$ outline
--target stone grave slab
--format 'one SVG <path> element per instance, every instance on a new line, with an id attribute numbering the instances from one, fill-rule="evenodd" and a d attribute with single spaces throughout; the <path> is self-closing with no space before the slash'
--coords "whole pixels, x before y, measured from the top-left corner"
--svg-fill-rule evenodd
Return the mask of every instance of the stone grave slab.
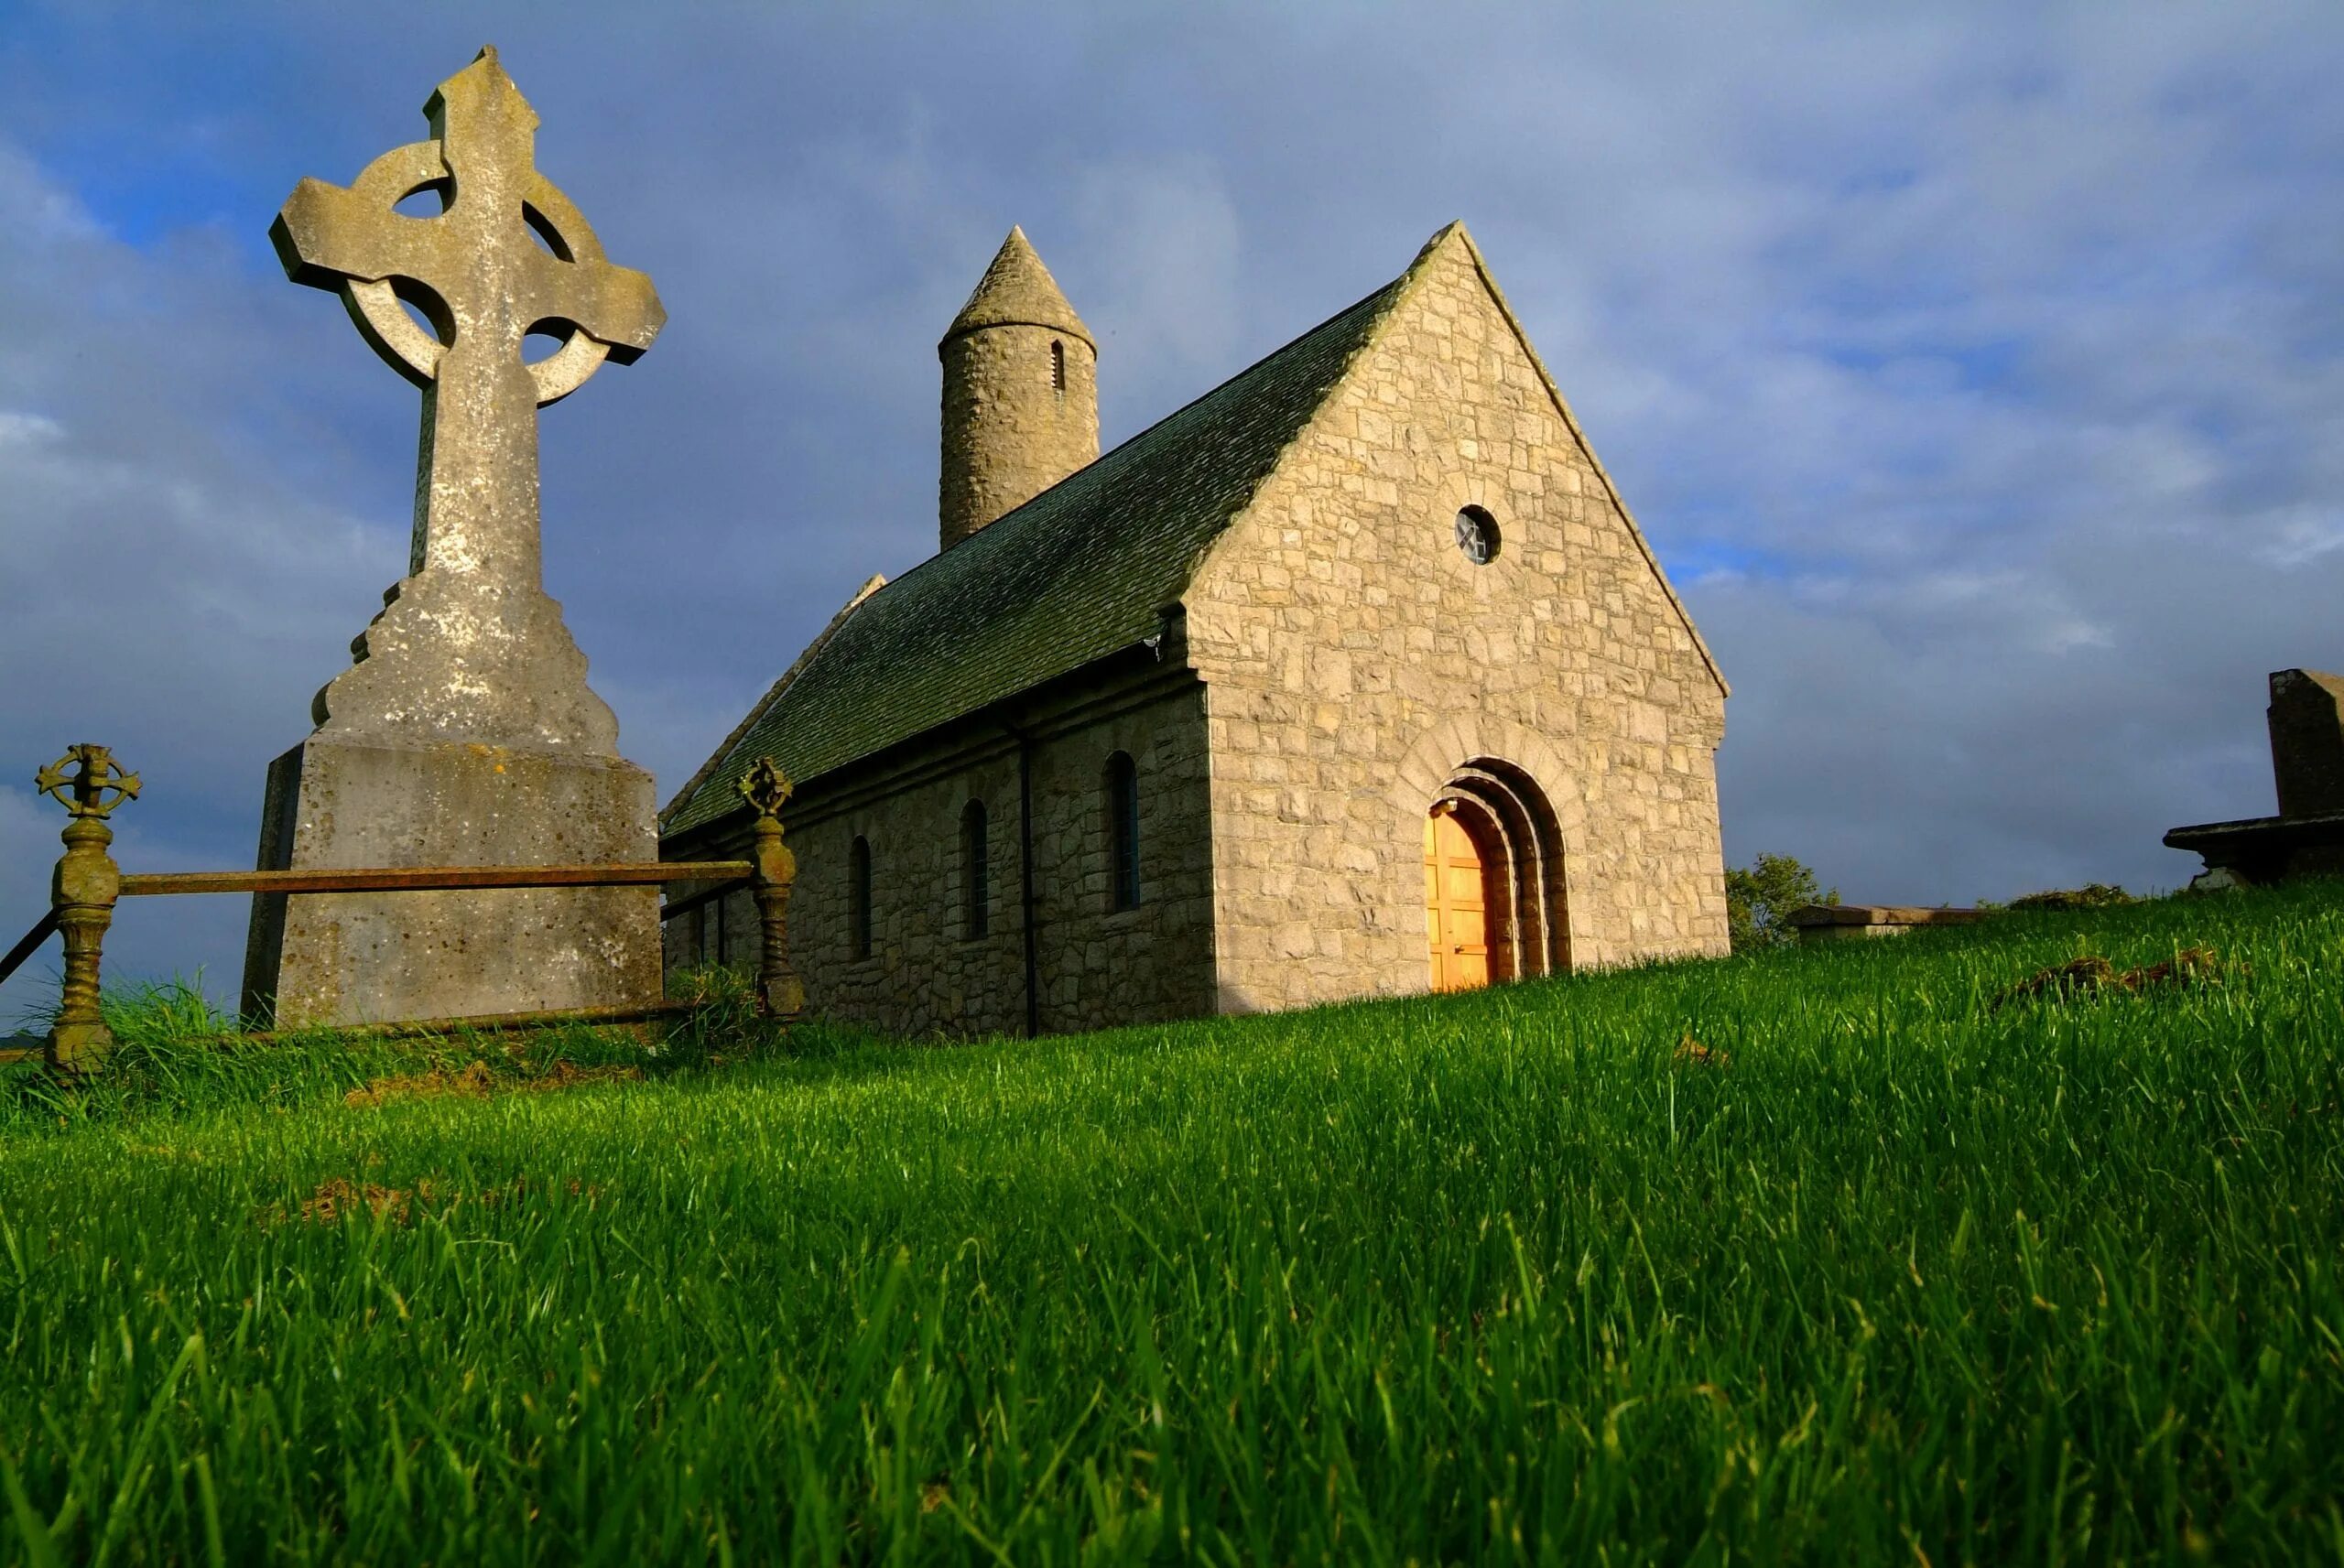
<path id="1" fill-rule="evenodd" d="M 2295 877 L 2344 875 L 2344 676 L 2295 667 L 2270 674 L 2267 718 L 2279 816 L 2191 825 L 2169 830 L 2162 840 L 2168 846 L 2199 854 L 2205 867 L 2190 885 L 2198 892 L 2271 883 Z"/>

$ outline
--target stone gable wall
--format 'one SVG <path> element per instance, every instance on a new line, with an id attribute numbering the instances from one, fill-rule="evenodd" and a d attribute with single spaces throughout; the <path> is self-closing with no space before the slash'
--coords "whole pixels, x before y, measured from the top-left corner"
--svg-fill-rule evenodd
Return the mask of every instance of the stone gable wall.
<path id="1" fill-rule="evenodd" d="M 1026 1020 L 1020 875 L 1020 802 L 1016 744 L 1002 729 L 968 729 L 921 759 L 917 771 L 854 770 L 793 802 L 784 819 L 799 870 L 790 905 L 791 952 L 813 1012 L 908 1035 L 1023 1033 Z M 1056 697 L 1053 708 L 1032 714 L 1035 857 L 1042 1032 L 1056 1033 L 1197 1015 L 1212 1008 L 1212 887 L 1201 688 L 1153 675 L 1144 693 L 1107 676 Z M 744 891 L 670 923 L 667 951 L 670 970 L 721 948 L 723 962 L 746 973 L 757 964 L 759 937 L 751 900 Z M 1106 762 L 1118 750 L 1134 757 L 1139 791 L 1141 904 L 1129 912 L 1111 910 Z M 984 938 L 966 936 L 960 814 L 971 797 L 987 806 L 991 921 Z M 847 907 L 851 844 L 862 835 L 872 851 L 872 956 L 854 957 Z M 747 836 L 738 829 L 713 840 L 669 845 L 672 859 L 744 855 Z"/>
<path id="2" fill-rule="evenodd" d="M 1288 1007 L 1359 995 L 1422 990 L 1428 985 L 1422 879 L 1422 818 L 1453 769 L 1478 755 L 1496 756 L 1528 772 L 1549 797 L 1563 838 L 1569 961 L 1579 967 L 1728 950 L 1713 752 L 1723 734 L 1723 694 L 1459 236 L 1433 254 L 1380 335 L 1210 557 L 1187 598 L 1190 660 L 1208 683 L 1219 993 L 1223 1010 Z M 1454 516 L 1468 503 L 1487 508 L 1503 533 L 1496 559 L 1476 567 L 1456 546 Z"/>

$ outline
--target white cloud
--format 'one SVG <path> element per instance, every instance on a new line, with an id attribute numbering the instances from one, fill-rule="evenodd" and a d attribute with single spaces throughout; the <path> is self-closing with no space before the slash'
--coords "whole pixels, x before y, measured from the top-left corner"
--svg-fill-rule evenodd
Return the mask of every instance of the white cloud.
<path id="1" fill-rule="evenodd" d="M 65 428 L 57 421 L 42 415 L 16 411 L 0 410 L 0 449 L 11 448 L 30 449 L 52 444 L 62 438 Z"/>
<path id="2" fill-rule="evenodd" d="M 2302 506 L 2287 508 L 2267 521 L 2266 531 L 2270 538 L 2258 552 L 2261 558 L 2275 568 L 2285 568 L 2307 565 L 2344 546 L 2344 510 L 2330 506 Z"/>

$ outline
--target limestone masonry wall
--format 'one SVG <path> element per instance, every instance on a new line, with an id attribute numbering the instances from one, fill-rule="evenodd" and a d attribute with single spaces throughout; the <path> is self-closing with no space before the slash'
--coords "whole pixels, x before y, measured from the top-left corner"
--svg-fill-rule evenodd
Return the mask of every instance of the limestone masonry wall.
<path id="1" fill-rule="evenodd" d="M 1001 726 L 972 726 L 921 758 L 916 771 L 861 767 L 794 800 L 784 819 L 800 870 L 790 906 L 791 954 L 814 1012 L 906 1034 L 1023 1033 L 1027 1019 L 1021 903 L 1018 744 Z M 1039 1023 L 1045 1033 L 1197 1015 L 1212 1009 L 1212 888 L 1202 690 L 1177 672 L 1148 671 L 1144 690 L 1107 675 L 1020 719 L 1032 740 Z M 667 943 L 670 968 L 712 955 L 745 973 L 757 963 L 757 925 L 745 892 L 678 918 Z M 1134 758 L 1138 786 L 1141 900 L 1135 910 L 1112 911 L 1105 768 L 1118 750 Z M 990 922 L 982 939 L 966 935 L 962 809 L 974 798 L 987 807 Z M 860 835 L 871 849 L 871 955 L 855 956 L 849 916 L 851 844 Z M 737 829 L 691 855 L 743 853 L 746 831 Z"/>
<path id="2" fill-rule="evenodd" d="M 1481 757 L 1503 760 L 1529 773 L 1550 800 L 1562 838 L 1569 963 L 1581 967 L 1728 950 L 1713 752 L 1723 735 L 1723 691 L 1458 233 L 1430 255 L 1384 330 L 1208 560 L 1188 596 L 1190 659 L 1208 684 L 1218 999 L 1223 1010 L 1284 1007 L 1427 987 L 1422 863 L 1423 817 L 1456 768 Z M 1488 509 L 1502 533 L 1495 559 L 1477 567 L 1457 546 L 1455 515 L 1469 503 Z"/>
<path id="3" fill-rule="evenodd" d="M 985 327 L 948 340 L 943 346 L 939 515 L 941 545 L 947 548 L 1099 457 L 1095 350 L 1079 335 L 1049 327 L 1013 324 Z M 1052 343 L 1063 354 L 1064 388 L 1053 385 Z"/>

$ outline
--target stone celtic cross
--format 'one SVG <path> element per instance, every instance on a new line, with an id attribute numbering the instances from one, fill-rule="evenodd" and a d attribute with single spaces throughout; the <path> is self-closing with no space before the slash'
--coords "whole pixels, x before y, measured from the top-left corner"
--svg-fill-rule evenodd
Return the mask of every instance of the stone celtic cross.
<path id="1" fill-rule="evenodd" d="M 651 344 L 665 318 L 648 277 L 608 263 L 591 228 L 534 164 L 537 117 L 489 49 L 425 104 L 432 136 L 379 156 L 346 188 L 302 179 L 270 228 L 273 243 L 293 281 L 337 291 L 371 346 L 424 393 L 410 567 L 352 649 L 356 659 L 314 698 L 315 731 L 271 763 L 256 861 L 264 869 L 614 864 L 657 857 L 653 778 L 618 754 L 616 717 L 586 683 L 587 662 L 543 586 L 537 409 L 573 392 L 606 360 L 633 361 Z M 255 897 L 245 965 L 245 1011 L 286 1027 L 655 1004 L 661 994 L 659 911 L 648 891 L 613 886 Z M 532 334 L 559 340 L 559 348 L 533 364 L 524 353 Z M 400 204 L 434 193 L 439 211 L 407 215 Z"/>
<path id="2" fill-rule="evenodd" d="M 535 114 L 490 49 L 440 86 L 424 107 L 433 136 L 382 154 L 347 189 L 303 178 L 271 227 L 271 240 L 293 281 L 339 292 L 363 335 L 383 358 L 425 392 L 410 571 L 357 650 L 362 665 L 319 696 L 317 721 L 565 747 L 614 743 L 607 709 L 583 687 L 583 662 L 542 590 L 537 408 L 571 394 L 607 359 L 629 363 L 649 347 L 666 317 L 647 276 L 610 263 L 578 209 L 534 166 Z M 428 643 L 422 657 L 440 668 L 401 691 L 361 689 L 386 685 L 385 675 L 357 680 L 370 656 L 393 665 Z M 440 212 L 409 217 L 396 206 L 422 191 L 439 196 Z M 533 364 L 523 358 L 531 333 L 561 339 L 559 349 Z M 494 697 L 492 685 L 536 690 L 534 705 Z M 420 594 L 432 602 L 401 616 L 399 602 Z M 433 325 L 428 333 L 406 312 L 408 305 Z"/>

